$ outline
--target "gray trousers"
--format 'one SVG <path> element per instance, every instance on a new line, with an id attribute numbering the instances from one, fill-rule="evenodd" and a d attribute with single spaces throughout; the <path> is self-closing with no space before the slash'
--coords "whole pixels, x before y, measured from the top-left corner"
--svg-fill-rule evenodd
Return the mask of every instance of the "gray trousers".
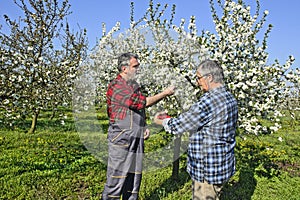
<path id="1" fill-rule="evenodd" d="M 114 199 L 114 200 L 122 198 L 122 200 L 134 200 L 138 199 L 138 195 L 140 187 L 142 176 L 142 163 L 144 148 L 144 141 L 143 137 L 144 127 L 139 124 L 132 121 L 136 118 L 130 115 L 126 119 L 118 122 L 118 124 L 114 124 L 110 125 L 108 132 L 108 151 L 109 153 L 108 158 L 107 175 L 107 179 L 102 196 L 102 200 Z"/>

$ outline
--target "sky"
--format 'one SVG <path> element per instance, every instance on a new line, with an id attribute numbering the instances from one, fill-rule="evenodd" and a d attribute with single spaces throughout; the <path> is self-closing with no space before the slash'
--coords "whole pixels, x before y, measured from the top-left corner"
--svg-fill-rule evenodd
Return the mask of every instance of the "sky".
<path id="1" fill-rule="evenodd" d="M 106 25 L 108 30 L 114 26 L 117 21 L 121 22 L 121 30 L 129 28 L 130 18 L 130 2 L 133 1 L 135 6 L 135 11 L 134 16 L 136 20 L 141 18 L 148 7 L 149 0 L 70 0 L 72 14 L 68 16 L 68 21 L 75 31 L 84 28 L 86 29 L 89 42 L 90 49 L 96 45 L 96 41 L 101 38 L 102 30 L 101 28 L 103 21 Z M 268 44 L 269 62 L 273 64 L 275 59 L 279 60 L 280 64 L 284 64 L 291 54 L 296 58 L 293 68 L 300 67 L 300 11 L 299 13 L 300 4 L 300 0 L 289 0 L 285 1 L 279 0 L 260 0 L 261 14 L 267 9 L 269 12 L 265 26 L 272 23 L 273 27 L 268 39 Z M 192 15 L 196 16 L 196 23 L 198 31 L 205 30 L 214 31 L 214 26 L 211 15 L 210 9 L 209 0 L 154 0 L 154 3 L 169 4 L 169 5 L 176 4 L 176 10 L 175 19 L 174 23 L 178 25 L 182 18 L 188 20 Z M 12 19 L 17 19 L 21 12 L 13 2 L 13 0 L 0 0 L 0 25 L 5 24 L 3 14 L 7 15 Z M 251 10 L 255 11 L 256 0 L 244 0 L 245 3 L 251 6 Z"/>

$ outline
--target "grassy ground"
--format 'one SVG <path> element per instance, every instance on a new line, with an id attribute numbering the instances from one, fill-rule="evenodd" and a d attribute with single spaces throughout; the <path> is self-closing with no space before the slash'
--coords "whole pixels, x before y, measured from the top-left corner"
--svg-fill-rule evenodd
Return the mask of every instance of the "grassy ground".
<path id="1" fill-rule="evenodd" d="M 28 134 L 21 129 L 13 131 L 4 129 L 0 130 L 0 199 L 99 199 L 105 182 L 106 167 L 90 153 L 82 143 L 78 134 L 75 130 L 72 121 L 67 122 L 63 127 L 56 121 L 40 120 L 36 134 Z M 237 146 L 236 150 L 237 162 L 237 173 L 224 188 L 222 199 L 239 200 L 251 199 L 256 200 L 281 200 L 285 199 L 294 200 L 300 200 L 300 124 L 291 126 L 288 118 L 283 128 L 276 134 L 257 137 L 248 135 L 246 140 L 241 137 L 237 137 Z M 180 159 L 180 169 L 177 181 L 172 178 L 172 167 L 168 166 L 158 170 L 144 173 L 140 194 L 141 200 L 175 200 L 187 200 L 191 198 L 191 181 L 185 170 L 186 162 L 184 154 Z M 146 142 L 146 150 L 158 145 L 155 138 Z"/>

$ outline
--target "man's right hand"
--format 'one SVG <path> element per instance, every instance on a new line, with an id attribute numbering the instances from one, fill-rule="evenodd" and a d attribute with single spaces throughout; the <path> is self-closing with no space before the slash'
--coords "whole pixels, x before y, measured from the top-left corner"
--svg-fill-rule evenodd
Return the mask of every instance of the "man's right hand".
<path id="1" fill-rule="evenodd" d="M 166 95 L 167 96 L 174 94 L 175 90 L 175 86 L 171 86 L 167 88 L 162 92 Z"/>

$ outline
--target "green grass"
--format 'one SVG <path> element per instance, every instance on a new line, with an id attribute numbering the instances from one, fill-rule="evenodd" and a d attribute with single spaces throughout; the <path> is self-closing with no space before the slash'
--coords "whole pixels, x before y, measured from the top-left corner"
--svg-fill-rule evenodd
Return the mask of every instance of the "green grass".
<path id="1" fill-rule="evenodd" d="M 12 131 L 10 132 L 0 132 L 1 151 L 0 164 L 0 182 L 1 188 L 0 195 L 1 199 L 58 199 L 63 198 L 76 199 L 81 196 L 88 197 L 96 197 L 103 186 L 101 183 L 105 180 L 105 166 L 93 157 L 85 148 L 81 143 L 76 132 L 52 132 L 42 131 L 32 135 Z"/>
<path id="2" fill-rule="evenodd" d="M 60 125 L 58 121 L 51 121 L 43 117 L 39 122 L 37 131 L 33 134 L 28 134 L 24 131 L 28 124 L 24 123 L 22 127 L 14 131 L 3 128 L 0 131 L 0 199 L 99 199 L 106 179 L 106 166 L 93 156 L 82 143 L 71 118 L 67 120 L 65 126 Z M 281 131 L 271 135 L 253 136 L 246 136 L 247 140 L 237 137 L 236 155 L 237 159 L 237 172 L 225 186 L 221 199 L 226 200 L 265 200 L 300 199 L 300 127 L 299 123 L 291 127 L 287 118 Z M 158 170 L 144 173 L 140 194 L 140 200 L 175 200 L 187 200 L 191 198 L 191 179 L 185 170 L 186 164 L 186 154 L 180 158 L 180 169 L 177 181 L 172 178 L 172 166 L 168 166 Z M 162 139 L 168 139 L 162 134 L 155 134 L 146 143 L 146 151 L 165 145 Z M 103 128 L 107 131 L 107 120 L 100 116 Z M 277 139 L 281 137 L 282 141 Z"/>

